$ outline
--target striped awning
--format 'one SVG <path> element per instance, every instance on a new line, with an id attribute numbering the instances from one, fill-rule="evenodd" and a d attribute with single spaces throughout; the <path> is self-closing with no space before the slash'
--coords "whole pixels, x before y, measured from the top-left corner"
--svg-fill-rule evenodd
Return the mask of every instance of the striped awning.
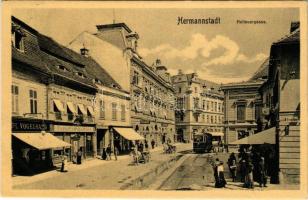
<path id="1" fill-rule="evenodd" d="M 85 109 L 83 104 L 77 104 L 78 107 L 80 111 L 83 115 L 87 115 L 87 111 Z"/>
<path id="2" fill-rule="evenodd" d="M 62 102 L 60 100 L 54 99 L 53 100 L 53 101 L 57 108 L 60 112 L 64 112 L 64 108 Z"/>
<path id="3" fill-rule="evenodd" d="M 67 102 L 68 109 L 74 114 L 76 114 L 77 113 L 74 105 L 72 102 Z"/>

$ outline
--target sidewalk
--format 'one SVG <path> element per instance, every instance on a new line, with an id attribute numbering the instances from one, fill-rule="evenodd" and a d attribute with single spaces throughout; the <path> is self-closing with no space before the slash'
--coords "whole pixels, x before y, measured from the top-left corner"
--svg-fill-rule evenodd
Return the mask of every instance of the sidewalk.
<path id="1" fill-rule="evenodd" d="M 107 161 L 96 158 L 94 159 L 84 161 L 81 165 L 77 165 L 70 163 L 68 165 L 68 173 L 62 173 L 57 170 L 50 171 L 32 176 L 20 176 L 12 177 L 13 187 L 23 189 L 29 188 L 30 189 L 66 189 L 80 187 L 92 189 L 94 188 L 115 189 L 120 187 L 128 181 L 133 179 L 151 170 L 175 156 L 175 154 L 163 154 L 162 151 L 163 147 L 156 147 L 155 149 L 151 149 L 151 161 L 145 164 L 141 164 L 137 166 L 131 166 L 131 157 L 128 155 L 118 156 L 118 161 L 115 161 L 113 156 L 111 161 Z M 177 151 L 187 150 L 192 148 L 192 144 L 188 144 L 176 143 Z M 96 180 L 101 178 L 99 182 Z M 57 184 L 61 182 L 61 185 Z"/>
<path id="2" fill-rule="evenodd" d="M 300 185 L 286 184 L 272 184 L 268 183 L 266 187 L 261 188 L 257 182 L 254 182 L 254 189 L 243 188 L 243 183 L 242 183 L 238 181 L 234 182 L 232 182 L 232 177 L 231 179 L 229 169 L 227 165 L 227 161 L 229 157 L 230 154 L 226 153 L 214 153 L 213 156 L 224 162 L 225 177 L 227 182 L 226 189 L 235 190 L 252 190 L 257 191 L 276 190 L 298 190 L 300 189 Z M 210 186 L 209 184 L 210 187 L 214 187 L 215 184 L 213 182 Z"/>

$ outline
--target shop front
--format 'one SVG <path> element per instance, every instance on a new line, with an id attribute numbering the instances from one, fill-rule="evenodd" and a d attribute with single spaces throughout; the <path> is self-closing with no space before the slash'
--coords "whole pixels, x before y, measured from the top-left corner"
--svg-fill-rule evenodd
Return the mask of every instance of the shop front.
<path id="1" fill-rule="evenodd" d="M 137 142 L 143 141 L 146 139 L 138 133 L 132 128 L 128 127 L 114 127 L 110 129 L 110 132 L 113 137 L 114 143 L 113 141 L 114 146 L 118 149 L 120 154 L 126 154 L 130 152 L 131 148 L 132 145 Z"/>
<path id="2" fill-rule="evenodd" d="M 82 158 L 85 159 L 92 158 L 96 156 L 96 136 L 95 131 L 96 133 L 95 127 L 91 126 L 68 125 L 57 125 L 53 124 L 51 125 L 50 126 L 50 132 L 54 134 L 54 136 L 63 141 L 70 144 L 71 146 L 70 148 L 66 149 L 65 153 L 68 157 L 68 161 L 72 162 L 76 162 L 78 150 L 82 152 Z M 60 149 L 52 151 L 54 155 L 56 155 L 61 154 Z"/>
<path id="3" fill-rule="evenodd" d="M 53 155 L 53 150 L 59 149 L 62 156 L 64 150 L 70 147 L 70 144 L 63 141 L 52 135 L 49 131 L 49 124 L 47 121 L 35 119 L 28 119 L 22 118 L 18 119 L 14 118 L 12 120 L 12 152 L 13 156 L 12 163 L 13 174 L 20 175 L 30 175 L 50 170 L 55 168 L 56 161 Z"/>

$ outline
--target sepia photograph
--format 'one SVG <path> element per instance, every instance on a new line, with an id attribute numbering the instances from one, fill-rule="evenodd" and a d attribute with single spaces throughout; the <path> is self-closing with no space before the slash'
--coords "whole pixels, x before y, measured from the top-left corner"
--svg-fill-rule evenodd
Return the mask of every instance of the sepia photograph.
<path id="1" fill-rule="evenodd" d="M 217 4 L 188 2 L 142 4 L 137 2 L 113 4 L 109 2 L 89 3 L 14 3 L 6 2 L 7 11 L 3 13 L 6 28 L 2 50 L 2 133 L 1 137 L 2 155 L 2 187 L 8 196 L 29 196 L 33 194 L 52 197 L 67 195 L 74 197 L 108 196 L 110 191 L 128 191 L 126 197 L 138 196 L 138 192 L 146 192 L 141 197 L 158 194 L 167 199 L 167 192 L 184 197 L 189 192 L 200 192 L 200 197 L 217 197 L 218 192 L 248 195 L 247 191 L 270 196 L 284 191 L 293 193 L 294 197 L 307 189 L 307 125 L 307 59 L 307 6 L 304 2 L 282 3 L 268 3 Z M 87 196 L 87 190 L 96 192 Z"/>

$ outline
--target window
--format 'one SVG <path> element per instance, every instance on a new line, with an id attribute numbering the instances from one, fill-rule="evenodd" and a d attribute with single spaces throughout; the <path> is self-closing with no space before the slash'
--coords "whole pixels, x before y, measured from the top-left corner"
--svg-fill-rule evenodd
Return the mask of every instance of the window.
<path id="1" fill-rule="evenodd" d="M 100 100 L 100 117 L 101 119 L 105 119 L 105 104 L 103 100 Z"/>
<path id="2" fill-rule="evenodd" d="M 134 70 L 133 79 L 133 84 L 138 85 L 139 85 L 139 73 L 135 71 Z"/>
<path id="3" fill-rule="evenodd" d="M 125 105 L 121 105 L 121 120 L 124 121 L 125 121 Z"/>
<path id="4" fill-rule="evenodd" d="M 198 89 L 199 88 L 195 87 L 195 93 L 198 93 Z"/>
<path id="5" fill-rule="evenodd" d="M 261 119 L 262 106 L 260 104 L 256 104 L 255 107 L 255 120 L 258 121 L 256 120 Z"/>
<path id="6" fill-rule="evenodd" d="M 112 120 L 116 121 L 117 119 L 117 104 L 116 103 L 112 103 Z"/>
<path id="7" fill-rule="evenodd" d="M 221 112 L 221 105 L 222 104 L 218 103 L 218 112 Z"/>
<path id="8" fill-rule="evenodd" d="M 23 37 L 21 33 L 15 31 L 14 33 L 13 31 L 12 38 L 12 43 L 13 47 L 21 51 L 24 51 L 24 46 Z"/>
<path id="9" fill-rule="evenodd" d="M 205 109 L 205 105 L 206 103 L 204 99 L 203 102 L 202 107 L 204 111 Z"/>
<path id="10" fill-rule="evenodd" d="M 209 116 L 207 114 L 207 123 L 209 123 Z"/>
<path id="11" fill-rule="evenodd" d="M 86 78 L 84 74 L 82 72 L 78 72 L 75 74 L 82 78 Z"/>
<path id="12" fill-rule="evenodd" d="M 18 108 L 18 100 L 19 90 L 18 86 L 14 85 L 12 85 L 12 92 L 11 90 L 12 94 L 12 112 L 14 113 L 18 113 L 19 109 Z"/>
<path id="13" fill-rule="evenodd" d="M 37 114 L 37 92 L 34 90 L 30 90 L 30 113 L 35 114 Z"/>
<path id="14" fill-rule="evenodd" d="M 243 122 L 244 120 L 245 122 L 246 116 L 245 118 L 246 113 L 246 109 L 245 111 L 246 107 L 245 104 L 240 104 L 238 105 L 237 106 L 237 121 Z"/>
<path id="15" fill-rule="evenodd" d="M 213 116 L 211 116 L 211 124 L 213 124 Z"/>
<path id="16" fill-rule="evenodd" d="M 181 93 L 181 87 L 179 87 L 179 93 Z"/>
<path id="17" fill-rule="evenodd" d="M 215 104 L 214 111 L 217 112 L 217 102 L 215 102 Z"/>

